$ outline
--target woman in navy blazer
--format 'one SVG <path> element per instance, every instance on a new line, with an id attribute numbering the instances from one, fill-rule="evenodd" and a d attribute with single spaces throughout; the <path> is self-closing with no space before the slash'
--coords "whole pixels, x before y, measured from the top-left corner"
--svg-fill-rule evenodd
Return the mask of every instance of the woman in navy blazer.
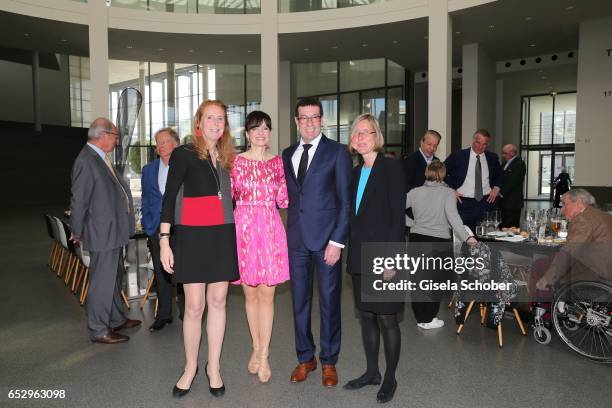
<path id="1" fill-rule="evenodd" d="M 400 161 L 384 157 L 381 151 L 384 141 L 380 128 L 374 116 L 367 114 L 362 114 L 354 122 L 352 128 L 349 149 L 360 154 L 364 164 L 354 168 L 351 189 L 350 226 L 347 265 L 347 272 L 352 275 L 355 304 L 359 311 L 367 366 L 366 372 L 361 376 L 348 382 L 343 388 L 351 390 L 358 389 L 368 385 L 380 385 L 381 377 L 378 366 L 378 354 L 381 331 L 383 339 L 386 369 L 382 385 L 377 394 L 377 401 L 383 403 L 392 400 L 397 385 L 395 373 L 399 359 L 401 340 L 397 315 L 403 308 L 403 302 L 380 301 L 372 302 L 362 301 L 362 278 L 366 287 L 371 280 L 372 272 L 370 265 L 362 265 L 361 260 L 362 243 L 391 243 L 404 241 L 405 191 L 404 172 Z M 385 271 L 383 278 L 387 280 L 393 277 L 394 271 Z"/>

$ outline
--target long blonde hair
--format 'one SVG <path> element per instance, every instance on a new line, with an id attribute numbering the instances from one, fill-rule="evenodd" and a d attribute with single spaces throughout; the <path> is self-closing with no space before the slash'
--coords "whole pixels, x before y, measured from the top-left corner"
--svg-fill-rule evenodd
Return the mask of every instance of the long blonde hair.
<path id="1" fill-rule="evenodd" d="M 204 160 L 208 160 L 209 156 L 208 148 L 203 134 L 203 130 L 199 128 L 200 123 L 205 109 L 210 106 L 216 106 L 222 109 L 224 113 L 224 118 L 225 124 L 223 133 L 221 137 L 217 142 L 217 148 L 222 167 L 228 172 L 232 169 L 235 156 L 235 150 L 229 128 L 226 105 L 221 100 L 208 100 L 201 103 L 198 108 L 194 117 L 192 133 L 194 135 L 193 144 L 199 159 Z"/>

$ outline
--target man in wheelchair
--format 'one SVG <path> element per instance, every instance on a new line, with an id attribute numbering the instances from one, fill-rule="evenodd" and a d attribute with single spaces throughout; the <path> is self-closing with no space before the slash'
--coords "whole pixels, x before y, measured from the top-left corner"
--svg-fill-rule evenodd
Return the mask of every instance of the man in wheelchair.
<path id="1" fill-rule="evenodd" d="M 536 289 L 543 291 L 549 286 L 570 281 L 586 280 L 607 281 L 612 281 L 612 216 L 594 207 L 595 199 L 589 192 L 583 189 L 574 189 L 563 194 L 561 211 L 565 216 L 569 223 L 567 242 L 555 256 L 549 267 L 542 277 L 536 282 Z"/>

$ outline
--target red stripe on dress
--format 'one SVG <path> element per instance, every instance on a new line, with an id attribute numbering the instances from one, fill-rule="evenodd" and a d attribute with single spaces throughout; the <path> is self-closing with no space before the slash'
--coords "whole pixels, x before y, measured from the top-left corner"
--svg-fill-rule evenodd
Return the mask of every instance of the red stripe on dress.
<path id="1" fill-rule="evenodd" d="M 217 194 L 213 196 L 193 197 L 183 197 L 182 206 L 182 225 L 189 226 L 202 226 L 219 225 L 224 224 L 222 201 L 218 198 Z"/>

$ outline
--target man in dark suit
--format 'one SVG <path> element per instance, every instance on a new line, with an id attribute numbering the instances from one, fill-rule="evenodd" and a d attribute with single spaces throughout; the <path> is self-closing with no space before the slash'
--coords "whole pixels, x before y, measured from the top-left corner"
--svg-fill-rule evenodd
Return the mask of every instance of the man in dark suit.
<path id="1" fill-rule="evenodd" d="M 117 129 L 111 121 L 105 118 L 99 118 L 93 121 L 88 131 L 88 141 L 75 160 L 71 175 L 71 219 L 72 235 L 70 239 L 77 244 L 82 244 L 84 249 L 90 252 L 89 284 L 87 303 L 88 326 L 90 338 L 93 342 L 112 344 L 129 340 L 128 336 L 116 332 L 121 329 L 134 327 L 140 325 L 141 321 L 126 318 L 122 310 L 120 293 L 124 269 L 121 251 L 135 231 L 135 220 L 133 214 L 133 202 L 128 184 L 112 165 L 111 154 L 117 144 L 118 138 Z"/>
<path id="2" fill-rule="evenodd" d="M 341 265 L 339 261 L 348 232 L 352 162 L 346 146 L 329 139 L 321 133 L 322 117 L 322 105 L 317 99 L 308 98 L 299 100 L 295 110 L 295 122 L 300 134 L 300 141 L 282 152 L 289 197 L 287 232 L 295 330 L 296 351 L 299 363 L 290 377 L 291 382 L 304 381 L 310 371 L 316 369 L 315 346 L 311 330 L 311 315 L 313 276 L 316 272 L 319 289 L 321 350 L 319 356 L 323 370 L 323 386 L 334 387 L 338 381 L 335 367 L 340 349 L 341 335 Z"/>
<path id="3" fill-rule="evenodd" d="M 406 157 L 403 161 L 404 172 L 405 174 L 406 192 L 409 192 L 413 188 L 422 186 L 425 181 L 425 168 L 434 160 L 439 160 L 435 155 L 436 151 L 441 139 L 441 135 L 436 130 L 427 130 L 420 140 L 420 148 Z"/>
<path id="4" fill-rule="evenodd" d="M 520 216 L 523 205 L 523 184 L 526 173 L 526 167 L 524 161 L 517 154 L 517 147 L 511 144 L 506 144 L 502 150 L 502 156 L 504 161 L 503 168 L 504 173 L 503 181 L 500 193 L 501 198 L 500 203 L 502 219 L 502 227 L 520 227 Z"/>
<path id="5" fill-rule="evenodd" d="M 445 161 L 447 172 L 445 180 L 449 187 L 455 189 L 458 203 L 458 211 L 465 225 L 475 233 L 476 225 L 483 217 L 486 212 L 494 209 L 496 200 L 499 194 L 503 175 L 498 156 L 494 153 L 485 151 L 492 137 L 486 129 L 479 129 L 474 133 L 471 147 L 452 153 Z"/>
<path id="6" fill-rule="evenodd" d="M 143 167 L 141 180 L 142 194 L 142 226 L 148 237 L 149 248 L 151 253 L 157 287 L 158 310 L 156 319 L 149 329 L 152 332 L 163 329 L 166 324 L 172 323 L 172 300 L 173 288 L 171 276 L 163 268 L 160 261 L 159 230 L 162 203 L 169 167 L 169 160 L 173 150 L 180 144 L 180 140 L 176 132 L 171 128 L 163 128 L 156 132 L 155 136 L 156 144 L 156 153 L 160 157 Z M 177 284 L 177 289 L 179 300 L 179 316 L 181 320 L 184 313 L 184 296 L 181 284 Z"/>

